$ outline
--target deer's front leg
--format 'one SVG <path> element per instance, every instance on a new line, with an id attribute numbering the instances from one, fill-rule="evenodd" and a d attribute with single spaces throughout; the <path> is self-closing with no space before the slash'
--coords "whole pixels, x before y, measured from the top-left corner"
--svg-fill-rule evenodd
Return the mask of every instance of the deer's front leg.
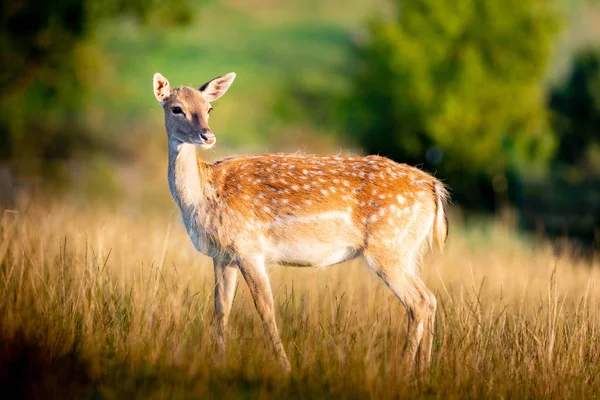
<path id="1" fill-rule="evenodd" d="M 215 280 L 214 305 L 216 317 L 216 339 L 219 358 L 222 358 L 225 353 L 225 334 L 230 312 L 235 294 L 237 275 L 237 266 L 229 264 L 229 261 L 222 258 L 213 258 Z"/>
<path id="2" fill-rule="evenodd" d="M 257 257 L 253 259 L 238 260 L 238 266 L 248 286 L 254 301 L 257 310 L 265 326 L 283 369 L 286 373 L 292 370 L 280 338 L 276 323 L 274 303 L 271 289 L 265 266 L 263 257 Z"/>

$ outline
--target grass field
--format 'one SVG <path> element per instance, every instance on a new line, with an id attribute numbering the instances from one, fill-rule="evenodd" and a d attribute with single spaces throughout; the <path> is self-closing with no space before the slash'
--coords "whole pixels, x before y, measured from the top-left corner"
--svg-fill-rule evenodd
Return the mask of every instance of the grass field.
<path id="1" fill-rule="evenodd" d="M 222 366 L 213 364 L 214 344 L 211 334 L 213 282 L 211 261 L 195 252 L 173 207 L 163 213 L 143 213 L 135 208 L 84 208 L 69 200 L 46 202 L 37 200 L 0 213 L 0 371 L 2 391 L 17 388 L 25 397 L 185 398 L 395 398 L 407 396 L 421 398 L 597 398 L 600 390 L 600 266 L 597 261 L 579 261 L 554 254 L 549 243 L 522 236 L 505 224 L 484 222 L 464 224 L 453 222 L 445 256 L 436 251 L 426 256 L 422 276 L 439 298 L 432 366 L 427 374 L 415 378 L 401 360 L 406 328 L 405 311 L 386 287 L 359 261 L 325 269 L 272 268 L 271 273 L 280 331 L 294 371 L 288 379 L 281 375 L 244 282 L 239 283 L 230 326 L 227 360 Z"/>
<path id="2" fill-rule="evenodd" d="M 73 197 L 24 198 L 12 209 L 0 209 L 0 394 L 15 389 L 21 397 L 50 398 L 447 398 L 600 398 L 600 261 L 571 258 L 568 247 L 559 255 L 548 241 L 519 233 L 510 222 L 464 220 L 457 212 L 453 219 L 444 256 L 435 250 L 426 256 L 421 275 L 439 299 L 432 364 L 426 374 L 416 376 L 401 362 L 407 323 L 404 309 L 382 282 L 359 260 L 326 269 L 272 268 L 270 272 L 275 296 L 278 323 L 293 370 L 289 378 L 282 375 L 244 282 L 239 282 L 230 322 L 228 355 L 224 364 L 214 364 L 212 262 L 194 250 L 167 192 L 165 144 L 161 111 L 149 89 L 153 72 L 160 71 L 175 85 L 198 85 L 216 75 L 234 70 L 239 76 L 225 98 L 216 103 L 211 126 L 219 136 L 218 152 L 230 155 L 233 148 L 243 152 L 347 149 L 351 144 L 332 141 L 330 149 L 304 135 L 319 130 L 277 113 L 290 82 L 313 88 L 329 85 L 344 89 L 348 41 L 370 15 L 382 9 L 368 1 L 312 0 L 278 2 L 271 0 L 207 1 L 191 26 L 165 29 L 140 27 L 124 19 L 103 25 L 96 40 L 113 67 L 99 76 L 87 109 L 100 134 L 136 145 L 134 156 L 118 165 L 108 154 L 95 172 L 74 183 Z M 91 204 L 88 197 L 105 198 Z"/>

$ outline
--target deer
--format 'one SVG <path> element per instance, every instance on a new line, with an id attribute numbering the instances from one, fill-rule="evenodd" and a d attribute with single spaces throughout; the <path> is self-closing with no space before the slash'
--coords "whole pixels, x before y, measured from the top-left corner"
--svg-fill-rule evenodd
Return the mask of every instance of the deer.
<path id="1" fill-rule="evenodd" d="M 403 356 L 411 366 L 420 365 L 422 369 L 430 364 L 437 301 L 434 294 L 425 285 L 419 273 L 422 256 L 434 239 L 441 251 L 448 235 L 447 205 L 450 197 L 443 183 L 424 171 L 377 155 L 359 156 L 336 156 L 280 153 L 229 157 L 212 163 L 201 160 L 201 152 L 215 145 L 216 137 L 208 124 L 213 109 L 210 105 L 229 89 L 237 74 L 232 72 L 209 81 L 197 88 L 182 86 L 173 89 L 164 76 L 157 72 L 153 78 L 153 93 L 163 109 L 168 143 L 168 181 L 170 192 L 181 213 L 186 230 L 196 250 L 212 259 L 215 279 L 214 298 L 216 344 L 219 354 L 225 352 L 227 324 L 234 298 L 239 270 L 246 283 L 258 313 L 283 370 L 290 373 L 291 366 L 282 343 L 276 322 L 274 301 L 266 266 L 270 264 L 301 267 L 324 267 L 342 263 L 363 255 L 368 266 L 385 284 L 406 309 L 408 328 Z"/>

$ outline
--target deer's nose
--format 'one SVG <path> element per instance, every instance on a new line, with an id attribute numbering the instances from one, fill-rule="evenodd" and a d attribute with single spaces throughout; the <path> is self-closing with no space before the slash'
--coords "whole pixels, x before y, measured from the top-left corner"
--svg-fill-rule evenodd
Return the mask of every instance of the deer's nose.
<path id="1" fill-rule="evenodd" d="M 201 133 L 200 132 L 200 136 L 204 141 L 208 142 L 211 142 L 215 140 L 215 136 L 213 132 L 211 131 L 205 131 Z"/>

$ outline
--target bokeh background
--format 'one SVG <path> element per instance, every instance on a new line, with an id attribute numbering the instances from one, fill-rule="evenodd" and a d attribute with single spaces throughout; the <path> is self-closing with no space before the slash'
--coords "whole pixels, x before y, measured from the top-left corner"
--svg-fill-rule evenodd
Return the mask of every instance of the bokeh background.
<path id="1" fill-rule="evenodd" d="M 589 0 L 59 0 L 11 0 L 0 4 L 0 393 L 17 398 L 201 398 L 348 398 L 532 399 L 597 398 L 600 387 L 600 2 Z M 432 363 L 426 374 L 416 376 L 402 358 L 407 327 L 404 306 L 359 259 L 329 269 L 269 268 L 278 324 L 293 370 L 284 380 L 245 283 L 240 277 L 230 319 L 226 359 L 215 363 L 212 261 L 193 248 L 167 186 L 167 150 L 162 111 L 152 93 L 152 75 L 160 71 L 174 85 L 196 86 L 232 70 L 238 77 L 224 97 L 215 103 L 210 125 L 219 139 L 216 147 L 201 154 L 209 161 L 237 154 L 299 151 L 335 154 L 379 154 L 428 170 L 447 184 L 451 192 L 450 233 L 443 254 L 433 250 L 424 257 L 421 276 L 438 300 Z"/>
<path id="2" fill-rule="evenodd" d="M 595 1 L 527 0 L 510 2 L 495 0 L 454 2 L 431 0 L 296 0 L 283 2 L 267 0 L 172 0 L 52 1 L 18 0 L 2 3 L 0 19 L 0 186 L 2 201 L 11 203 L 21 191 L 57 194 L 71 191 L 87 201 L 131 202 L 144 207 L 164 206 L 169 200 L 165 182 L 166 150 L 161 111 L 151 94 L 151 76 L 159 70 L 175 85 L 197 86 L 216 76 L 233 70 L 239 75 L 228 95 L 217 103 L 212 125 L 220 140 L 216 150 L 205 155 L 209 159 L 241 153 L 285 151 L 376 153 L 429 170 L 450 186 L 454 203 L 465 214 L 514 212 L 521 227 L 546 235 L 574 238 L 589 247 L 599 244 L 600 211 L 600 5 Z"/>

